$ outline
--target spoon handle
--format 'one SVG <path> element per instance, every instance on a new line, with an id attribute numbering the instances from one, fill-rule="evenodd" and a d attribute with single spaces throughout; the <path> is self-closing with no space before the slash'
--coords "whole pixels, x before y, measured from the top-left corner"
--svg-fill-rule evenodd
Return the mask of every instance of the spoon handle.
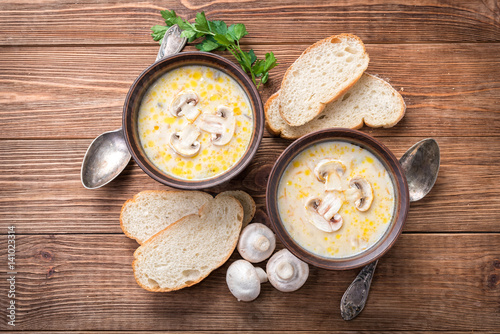
<path id="1" fill-rule="evenodd" d="M 368 296 L 375 269 L 378 263 L 378 260 L 365 266 L 347 289 L 342 298 L 340 307 L 341 311 L 341 315 L 344 320 L 351 320 L 357 316 L 363 309 L 366 303 Z"/>
<path id="2" fill-rule="evenodd" d="M 166 57 L 177 53 L 181 51 L 185 45 L 187 41 L 186 37 L 181 37 L 182 30 L 180 29 L 178 25 L 172 25 L 166 32 L 162 41 L 156 60 L 157 61 L 161 60 Z"/>

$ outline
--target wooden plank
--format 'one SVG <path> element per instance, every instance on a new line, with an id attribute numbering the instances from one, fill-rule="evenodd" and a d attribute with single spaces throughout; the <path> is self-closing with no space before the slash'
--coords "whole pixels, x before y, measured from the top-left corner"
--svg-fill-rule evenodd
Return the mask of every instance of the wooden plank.
<path id="1" fill-rule="evenodd" d="M 245 43 L 305 43 L 343 32 L 356 33 L 368 43 L 473 42 L 483 42 L 500 41 L 500 10 L 497 2 L 493 0 L 484 1 L 472 0 L 452 1 L 438 0 L 408 1 L 398 4 L 388 0 L 375 2 L 366 0 L 326 2 L 319 0 L 305 2 L 298 0 L 283 2 L 279 0 L 261 2 L 228 0 L 207 2 L 202 0 L 179 1 L 167 3 L 158 0 L 145 2 L 127 1 L 108 1 L 86 0 L 80 2 L 48 0 L 32 2 L 21 0 L 3 1 L 0 11 L 0 45 L 12 45 L 113 44 L 155 43 L 150 37 L 150 26 L 164 23 L 158 11 L 167 7 L 175 10 L 183 17 L 192 19 L 197 11 L 204 10 L 211 20 L 224 20 L 228 23 L 244 23 L 251 34 L 244 39 Z"/>
<path id="2" fill-rule="evenodd" d="M 262 285 L 261 295 L 252 303 L 238 302 L 228 291 L 225 281 L 226 268 L 240 255 L 233 254 L 231 260 L 200 283 L 190 288 L 170 293 L 153 293 L 145 291 L 136 284 L 130 264 L 136 243 L 122 235 L 55 235 L 19 236 L 16 240 L 17 271 L 16 280 L 16 330 L 88 330 L 114 330 L 233 331 L 265 331 L 271 329 L 276 331 L 381 330 L 385 332 L 393 330 L 430 331 L 444 330 L 453 331 L 496 331 L 498 327 L 500 290 L 500 234 L 463 234 L 459 235 L 423 234 L 402 235 L 391 251 L 381 260 L 376 272 L 367 306 L 361 315 L 352 322 L 344 322 L 339 316 L 339 301 L 345 289 L 357 274 L 357 270 L 334 272 L 311 267 L 309 280 L 298 292 L 282 294 L 267 283 Z M 7 280 L 1 279 L 0 286 L 1 291 L 7 291 Z M 5 258 L 5 248 L 1 247 L 1 259 Z M 2 329 L 7 325 L 2 318 Z"/>
<path id="3" fill-rule="evenodd" d="M 208 334 L 227 333 L 250 334 L 298 334 L 311 333 L 311 331 L 276 331 L 272 330 L 258 331 L 228 331 L 224 330 L 210 331 L 161 331 L 156 330 L 152 331 L 80 331 L 73 331 L 70 333 L 81 334 L 92 334 L 96 333 L 113 334 L 122 334 L 145 333 L 153 333 L 157 334 L 161 333 L 178 334 L 187 334 L 191 333 L 196 334 Z M 369 330 L 365 331 L 314 331 L 315 334 L 351 334 L 374 333 L 408 334 L 470 334 L 470 331 L 392 331 L 381 331 L 375 330 L 373 331 Z M 60 333 L 64 331 L 23 331 L 23 333 L 35 334 L 44 333 Z M 488 331 L 478 331 L 474 330 L 473 334 L 497 334 L 496 332 Z"/>
<path id="4" fill-rule="evenodd" d="M 90 140 L 10 140 L 1 142 L 0 155 L 0 233 L 5 233 L 4 227 L 14 223 L 20 233 L 43 234 L 74 233 L 121 233 L 118 220 L 121 207 L 124 201 L 143 189 L 169 189 L 150 178 L 132 161 L 122 175 L 105 187 L 95 190 L 84 189 L 80 182 L 80 172 L 81 162 Z M 412 204 L 405 228 L 406 232 L 464 232 L 469 231 L 500 232 L 498 221 L 500 214 L 500 192 L 497 180 L 500 176 L 497 166 L 500 158 L 500 137 L 470 138 L 463 140 L 447 137 L 438 139 L 442 156 L 440 173 L 435 187 L 427 197 L 420 201 Z M 239 176 L 230 182 L 208 190 L 214 193 L 231 189 L 245 190 L 255 198 L 258 208 L 257 221 L 266 221 L 265 206 L 265 190 L 268 175 L 275 160 L 290 142 L 282 139 L 266 138 L 250 166 Z M 416 137 L 377 137 L 399 157 L 412 145 L 422 138 Z"/>
<path id="5" fill-rule="evenodd" d="M 36 48 L 18 47 L 0 48 L 0 138 L 93 138 L 103 132 L 120 127 L 123 101 L 132 82 L 155 58 L 157 46 L 145 47 L 72 47 Z M 367 45 L 371 60 L 368 71 L 390 81 L 392 85 L 402 93 L 407 104 L 406 117 L 395 128 L 372 130 L 377 135 L 406 136 L 495 136 L 500 133 L 500 122 L 498 100 L 500 89 L 500 60 L 497 56 L 500 52 L 500 44 L 471 44 Z M 273 50 L 281 64 L 272 71 L 270 82 L 261 92 L 264 101 L 279 88 L 282 77 L 285 71 L 308 45 L 268 45 L 255 47 L 258 54 Z"/>

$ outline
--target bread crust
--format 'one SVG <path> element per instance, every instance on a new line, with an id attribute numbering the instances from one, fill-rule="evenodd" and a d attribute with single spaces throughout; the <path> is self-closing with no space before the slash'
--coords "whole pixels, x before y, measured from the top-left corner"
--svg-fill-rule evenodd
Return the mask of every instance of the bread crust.
<path id="1" fill-rule="evenodd" d="M 398 117 L 394 120 L 392 122 L 381 125 L 372 124 L 368 121 L 366 121 L 363 117 L 360 122 L 354 126 L 350 127 L 352 129 L 358 129 L 362 128 L 365 124 L 370 127 L 375 128 L 380 127 L 389 128 L 394 126 L 405 116 L 406 105 L 404 100 L 400 93 L 386 81 L 374 75 L 366 73 L 362 74 L 377 80 L 378 81 L 396 94 L 400 102 L 400 108 Z M 273 134 L 282 138 L 287 139 L 297 139 L 302 135 L 291 135 L 286 133 L 283 128 L 279 128 L 273 127 L 272 122 L 270 122 L 270 110 L 272 102 L 276 98 L 280 91 L 278 91 L 270 97 L 266 103 L 265 108 L 265 112 L 266 122 L 269 127 L 273 129 Z M 324 128 L 317 128 L 313 131 L 319 130 Z"/>
<path id="2" fill-rule="evenodd" d="M 269 110 L 271 105 L 275 99 L 279 97 L 280 90 L 279 90 L 269 97 L 264 106 L 265 122 L 266 127 L 269 132 L 273 135 L 278 137 L 281 133 L 281 129 L 277 129 L 272 126 L 271 122 L 268 121 L 269 117 L 268 110 Z"/>
<path id="3" fill-rule="evenodd" d="M 389 87 L 389 88 L 395 92 L 401 103 L 401 108 L 399 112 L 399 116 L 394 122 L 382 125 L 383 126 L 376 126 L 371 124 L 363 119 L 364 124 L 365 124 L 370 127 L 375 128 L 379 127 L 388 128 L 395 126 L 400 120 L 404 117 L 406 109 L 406 104 L 401 94 L 391 85 L 386 81 L 374 75 L 366 73 L 366 75 L 368 75 L 373 78 L 378 80 L 379 81 L 384 85 Z M 362 123 L 360 127 L 364 125 Z"/>
<path id="4" fill-rule="evenodd" d="M 347 33 L 343 33 L 339 35 L 334 35 L 326 38 L 315 43 L 308 47 L 287 70 L 285 73 L 281 83 L 281 88 L 287 78 L 294 64 L 304 55 L 308 53 L 313 49 L 325 43 L 331 43 L 334 39 L 350 38 L 357 39 L 363 48 L 363 54 L 367 57 L 369 63 L 369 56 L 366 51 L 365 45 L 359 37 L 355 35 Z M 291 124 L 286 118 L 281 107 L 281 102 L 279 105 L 279 112 L 282 118 L 285 122 L 291 126 L 300 126 L 305 124 L 313 119 L 317 116 L 323 111 L 327 104 L 333 102 L 348 91 L 361 77 L 367 67 L 357 76 L 353 80 L 336 95 L 329 100 L 327 101 L 319 101 L 319 108 L 316 112 L 313 117 L 300 124 Z"/>
<path id="5" fill-rule="evenodd" d="M 247 192 L 240 190 L 228 190 L 230 191 L 225 191 L 218 194 L 217 196 L 229 196 L 233 197 L 238 200 L 243 207 L 244 215 L 243 221 L 242 224 L 242 228 L 246 227 L 252 220 L 255 214 L 256 210 L 256 204 L 252 196 L 247 193 Z M 250 212 L 248 212 L 248 216 L 247 216 L 245 211 L 245 207 L 238 197 L 237 197 L 233 195 L 239 194 L 237 195 L 244 198 L 240 199 L 243 200 L 250 208 Z"/>
<path id="6" fill-rule="evenodd" d="M 210 204 L 211 200 L 202 206 L 197 214 L 188 215 L 171 224 L 161 231 L 160 231 L 147 240 L 147 241 L 133 252 L 134 260 L 132 263 L 132 267 L 134 274 L 134 278 L 139 286 L 148 291 L 155 292 L 167 292 L 179 290 L 188 287 L 192 286 L 200 282 L 204 279 L 209 276 L 209 274 L 224 264 L 230 257 L 234 251 L 237 245 L 239 237 L 239 234 L 231 248 L 231 250 L 224 259 L 211 270 L 204 276 L 202 276 L 197 280 L 181 286 L 169 289 L 170 288 L 159 288 L 155 289 L 145 286 L 141 284 L 137 277 L 135 265 L 138 260 L 138 255 L 141 250 L 140 248 L 147 245 L 148 243 L 152 242 L 153 239 L 166 231 L 176 225 L 191 217 L 196 217 L 201 218 L 203 212 L 206 206 Z M 242 218 L 239 222 L 240 227 L 239 230 L 241 231 L 242 222 L 244 213 L 243 208 L 240 202 L 232 196 L 222 195 L 218 194 L 212 201 L 216 198 L 221 197 L 229 197 L 236 201 L 239 206 L 240 210 L 240 214 Z"/>
<path id="7" fill-rule="evenodd" d="M 160 193 L 167 194 L 184 193 L 188 192 L 193 193 L 197 192 L 198 193 L 203 193 L 208 195 L 212 197 L 213 198 L 210 194 L 199 191 L 172 190 L 146 190 L 138 193 L 133 196 L 133 198 L 129 199 L 123 204 L 120 212 L 120 216 L 119 220 L 120 222 L 120 226 L 124 234 L 129 238 L 134 240 L 140 245 L 144 244 L 146 241 L 142 243 L 127 230 L 123 223 L 123 212 L 126 206 L 130 203 L 132 203 L 136 201 L 139 196 L 150 193 Z"/>

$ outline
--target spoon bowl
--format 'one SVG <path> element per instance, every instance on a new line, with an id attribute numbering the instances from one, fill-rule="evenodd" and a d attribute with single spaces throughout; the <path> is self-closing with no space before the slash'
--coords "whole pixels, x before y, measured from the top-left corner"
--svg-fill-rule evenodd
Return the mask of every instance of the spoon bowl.
<path id="1" fill-rule="evenodd" d="M 97 137 L 88 148 L 83 161 L 81 171 L 81 181 L 84 187 L 88 189 L 95 189 L 104 186 L 120 174 L 127 165 L 131 157 L 125 141 L 123 137 L 122 129 L 106 132 Z"/>
<path id="2" fill-rule="evenodd" d="M 439 170 L 440 162 L 440 151 L 437 143 L 432 137 L 421 141 L 412 146 L 399 160 L 402 167 L 405 173 L 408 185 L 410 198 L 410 202 L 418 201 L 427 195 L 435 184 Z"/>
<path id="3" fill-rule="evenodd" d="M 432 137 L 421 141 L 412 146 L 401 158 L 399 161 L 407 180 L 409 191 L 410 202 L 414 202 L 420 200 L 428 194 L 434 185 L 437 178 L 440 164 L 440 151 L 437 143 Z M 371 284 L 376 267 L 379 259 L 365 266 L 346 290 L 341 300 L 341 315 L 344 320 L 351 320 L 361 313 L 366 303 Z"/>
<path id="4" fill-rule="evenodd" d="M 131 158 L 123 133 L 122 129 L 106 132 L 100 135 L 92 142 L 88 148 L 83 161 L 81 171 L 81 181 L 83 186 L 88 189 L 95 189 L 105 185 L 117 177 L 127 165 Z M 182 32 L 178 26 L 174 25 L 167 30 L 161 44 L 156 60 L 156 62 L 170 55 L 180 52 L 187 42 L 186 38 L 181 37 Z"/>

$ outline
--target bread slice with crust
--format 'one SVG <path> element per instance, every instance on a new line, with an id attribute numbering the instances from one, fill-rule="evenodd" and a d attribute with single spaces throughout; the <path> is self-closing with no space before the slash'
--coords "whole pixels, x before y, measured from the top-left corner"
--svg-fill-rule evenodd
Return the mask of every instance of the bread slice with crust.
<path id="1" fill-rule="evenodd" d="M 134 196 L 133 198 L 126 201 L 122 207 L 120 217 L 120 225 L 124 233 L 130 238 L 134 239 L 141 245 L 152 236 L 187 215 L 198 213 L 201 207 L 206 203 L 213 198 L 210 194 L 198 191 L 142 191 Z"/>
<path id="2" fill-rule="evenodd" d="M 308 133 L 323 129 L 338 127 L 356 129 L 360 128 L 365 124 L 371 127 L 383 127 L 387 128 L 395 125 L 403 118 L 406 108 L 405 103 L 401 95 L 387 82 L 370 74 L 364 73 L 360 80 L 347 92 L 337 100 L 328 104 L 322 112 L 315 118 L 309 122 L 301 126 L 293 127 L 288 125 L 281 117 L 278 109 L 279 91 L 272 95 L 267 101 L 265 105 L 265 111 L 266 125 L 269 131 L 275 135 L 279 135 L 284 138 L 293 139 L 298 138 Z"/>
<path id="3" fill-rule="evenodd" d="M 149 239 L 134 252 L 134 260 L 132 264 L 136 281 L 140 286 L 149 291 L 164 292 L 176 290 L 191 286 L 201 281 L 217 268 L 226 262 L 236 247 L 243 220 L 243 209 L 239 201 L 229 196 L 219 195 L 203 206 L 198 214 L 189 215 L 172 224 Z"/>
<path id="4" fill-rule="evenodd" d="M 231 196 L 237 199 L 242 205 L 244 211 L 244 215 L 242 228 L 246 227 L 250 223 L 254 216 L 256 211 L 256 206 L 255 202 L 251 196 L 247 193 L 243 191 L 239 190 L 234 190 L 232 191 L 226 191 L 219 194 L 220 195 L 224 195 Z"/>
<path id="5" fill-rule="evenodd" d="M 347 91 L 350 87 L 356 83 L 368 66 L 369 58 L 362 41 L 357 36 L 350 34 L 341 34 L 324 39 L 308 47 L 302 54 L 287 70 L 281 84 L 281 92 L 279 98 L 279 112 L 284 121 L 292 126 L 300 126 L 314 119 L 325 107 L 329 103 L 334 101 Z"/>

